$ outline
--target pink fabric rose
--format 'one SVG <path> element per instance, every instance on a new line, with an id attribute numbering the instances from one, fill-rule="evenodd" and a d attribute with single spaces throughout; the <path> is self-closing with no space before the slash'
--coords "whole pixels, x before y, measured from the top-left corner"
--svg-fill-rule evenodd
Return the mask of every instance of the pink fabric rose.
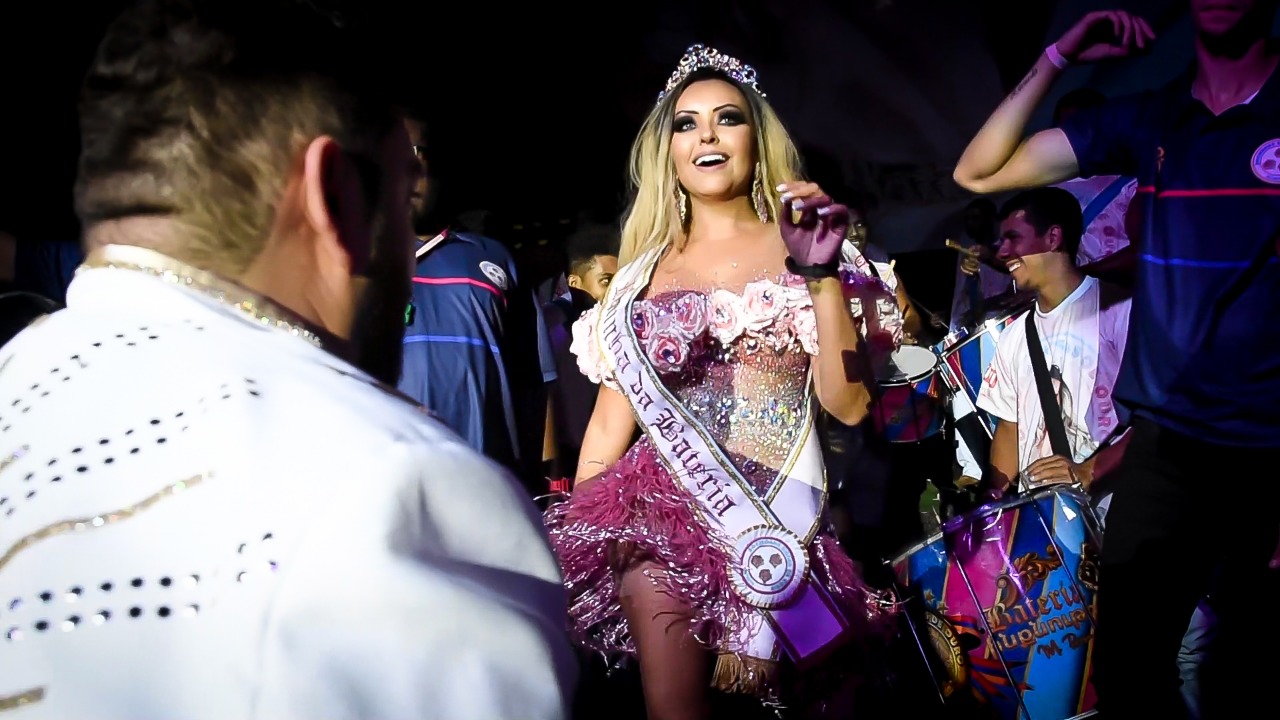
<path id="1" fill-rule="evenodd" d="M 745 327 L 738 297 L 731 292 L 721 289 L 717 289 L 712 294 L 710 300 L 710 317 L 709 321 L 711 333 L 721 344 L 726 346 L 743 333 Z"/>
<path id="2" fill-rule="evenodd" d="M 690 294 L 682 295 L 674 302 L 670 315 L 670 327 L 673 332 L 677 333 L 687 341 L 691 341 L 700 336 L 707 330 L 709 323 L 707 304 L 707 298 L 700 294 Z"/>
<path id="3" fill-rule="evenodd" d="M 656 330 L 658 322 L 658 316 L 652 304 L 645 301 L 634 303 L 632 310 L 632 327 L 638 339 L 644 341 L 651 337 Z"/>
<path id="4" fill-rule="evenodd" d="M 812 307 L 812 297 L 806 286 L 802 285 L 798 287 L 792 286 L 784 286 L 780 288 L 785 305 L 792 310 L 807 307 Z"/>
<path id="5" fill-rule="evenodd" d="M 779 287 L 770 281 L 757 281 L 747 285 L 742 296 L 742 311 L 745 328 L 749 331 L 759 331 L 764 329 L 782 312 L 786 304 Z"/>
<path id="6" fill-rule="evenodd" d="M 658 372 L 664 374 L 677 372 L 682 369 L 689 356 L 689 345 L 679 334 L 671 330 L 665 330 L 655 334 L 646 345 L 647 354 L 650 361 Z"/>
<path id="7" fill-rule="evenodd" d="M 785 351 L 796 339 L 793 325 L 795 316 L 793 311 L 788 308 L 783 311 L 768 328 L 761 333 L 762 338 L 768 346 L 777 351 Z"/>

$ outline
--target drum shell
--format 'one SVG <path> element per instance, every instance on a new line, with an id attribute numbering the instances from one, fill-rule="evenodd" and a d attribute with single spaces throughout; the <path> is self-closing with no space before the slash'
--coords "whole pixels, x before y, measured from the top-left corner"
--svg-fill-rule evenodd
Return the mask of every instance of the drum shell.
<path id="1" fill-rule="evenodd" d="M 945 414 L 941 403 L 942 390 L 937 372 L 939 365 L 938 357 L 931 350 L 915 346 L 905 346 L 894 352 L 893 357 L 909 358 L 920 366 L 899 373 L 898 377 L 877 380 L 878 395 L 870 413 L 877 431 L 890 443 L 915 443 L 941 433 L 945 425 Z"/>
<path id="2" fill-rule="evenodd" d="M 941 359 L 939 373 L 952 397 L 951 414 L 957 420 L 975 411 L 982 419 L 990 438 L 994 433 L 996 419 L 984 411 L 978 410 L 976 405 L 986 370 L 995 357 L 999 336 L 1026 308 L 1022 309 L 988 320 L 975 328 L 953 332 L 934 346 L 934 351 Z"/>
<path id="3" fill-rule="evenodd" d="M 991 720 L 1061 720 L 1092 716 L 1095 700 L 1091 683 L 1099 529 L 1088 496 L 1068 487 L 1056 487 L 979 508 L 948 522 L 945 528 L 891 562 L 899 591 L 915 611 L 909 612 L 931 666 L 940 669 L 940 687 L 948 700 L 978 705 Z"/>

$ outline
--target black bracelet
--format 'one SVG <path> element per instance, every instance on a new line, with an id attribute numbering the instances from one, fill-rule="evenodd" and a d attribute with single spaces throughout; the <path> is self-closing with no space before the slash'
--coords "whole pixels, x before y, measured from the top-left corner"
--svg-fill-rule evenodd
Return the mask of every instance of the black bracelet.
<path id="1" fill-rule="evenodd" d="M 809 279 L 839 278 L 839 262 L 836 258 L 826 264 L 806 265 L 798 265 L 791 256 L 785 259 L 785 268 L 791 273 Z"/>

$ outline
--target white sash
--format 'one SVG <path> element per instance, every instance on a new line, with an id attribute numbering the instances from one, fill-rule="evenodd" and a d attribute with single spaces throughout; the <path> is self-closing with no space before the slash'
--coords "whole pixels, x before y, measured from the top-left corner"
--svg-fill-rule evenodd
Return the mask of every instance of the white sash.
<path id="1" fill-rule="evenodd" d="M 807 547 L 818 530 L 826 498 L 825 470 L 810 411 L 806 430 L 765 498 L 761 498 L 728 459 L 707 430 L 664 386 L 637 338 L 631 320 L 632 302 L 647 285 L 662 249 L 654 249 L 620 270 L 606 296 L 598 324 L 599 346 L 640 423 L 672 475 L 698 500 L 697 512 L 709 528 L 725 537 L 735 560 L 728 573 L 739 595 L 760 611 L 735 641 L 735 651 L 758 659 L 777 660 L 781 648 L 797 663 L 838 642 L 848 624 L 826 590 L 811 579 Z"/>

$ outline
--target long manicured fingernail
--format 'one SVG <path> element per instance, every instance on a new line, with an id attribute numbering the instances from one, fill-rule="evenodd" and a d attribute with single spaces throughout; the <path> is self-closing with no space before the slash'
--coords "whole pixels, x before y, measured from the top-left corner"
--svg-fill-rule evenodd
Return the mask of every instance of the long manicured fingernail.
<path id="1" fill-rule="evenodd" d="M 776 186 L 776 191 L 781 192 L 785 192 L 788 186 L 787 183 L 781 183 Z"/>
<path id="2" fill-rule="evenodd" d="M 792 203 L 793 209 L 798 210 L 802 210 L 805 206 L 804 201 L 798 200 Z"/>
<path id="3" fill-rule="evenodd" d="M 788 202 L 793 199 L 793 194 L 789 192 L 784 192 L 780 197 L 780 201 L 786 203 L 784 202 Z"/>

